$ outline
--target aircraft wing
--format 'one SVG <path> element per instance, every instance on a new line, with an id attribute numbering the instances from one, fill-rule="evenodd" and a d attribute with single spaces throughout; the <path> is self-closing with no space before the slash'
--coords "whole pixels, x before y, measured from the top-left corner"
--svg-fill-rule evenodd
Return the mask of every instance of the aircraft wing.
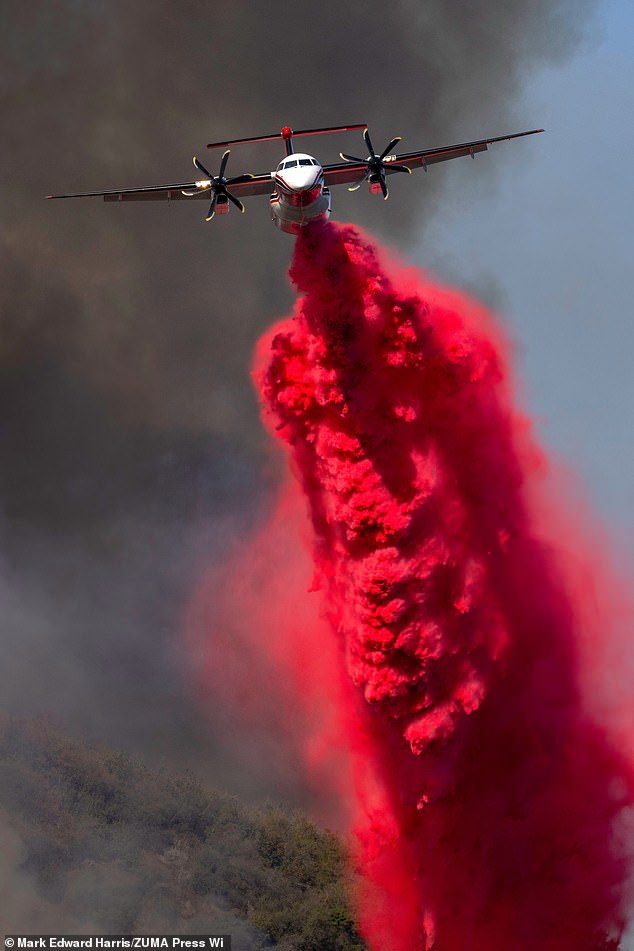
<path id="1" fill-rule="evenodd" d="M 439 148 L 410 152 L 394 155 L 390 155 L 385 158 L 385 171 L 387 175 L 393 174 L 395 170 L 390 169 L 391 162 L 414 169 L 422 167 L 426 171 L 429 165 L 453 159 L 470 155 L 474 157 L 476 153 L 486 151 L 491 144 L 538 133 L 544 130 L 538 129 L 525 132 L 507 135 Z M 340 184 L 356 183 L 363 177 L 367 170 L 367 165 L 360 163 L 343 162 L 336 164 L 324 166 L 325 184 L 329 186 Z"/>
<path id="2" fill-rule="evenodd" d="M 146 186 L 137 188 L 54 195 L 46 196 L 50 199 L 85 197 L 102 197 L 104 201 L 143 201 L 204 199 L 210 201 L 210 191 L 208 187 L 202 187 L 209 181 L 203 179 L 198 181 L 154 186 Z M 270 173 L 265 173 L 254 177 L 245 182 L 233 184 L 229 186 L 231 194 L 240 199 L 256 195 L 270 194 L 274 187 Z M 196 194 L 190 195 L 184 195 L 183 190 L 195 190 Z"/>

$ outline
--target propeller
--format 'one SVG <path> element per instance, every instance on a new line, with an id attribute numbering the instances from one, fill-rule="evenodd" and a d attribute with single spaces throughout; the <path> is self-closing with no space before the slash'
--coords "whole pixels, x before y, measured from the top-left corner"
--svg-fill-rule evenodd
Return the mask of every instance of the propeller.
<path id="1" fill-rule="evenodd" d="M 218 176 L 214 177 L 202 163 L 194 155 L 193 160 L 194 166 L 207 177 L 208 183 L 198 183 L 196 188 L 183 190 L 183 194 L 189 197 L 196 195 L 203 191 L 210 190 L 212 194 L 208 212 L 206 218 L 207 222 L 214 217 L 217 203 L 226 204 L 228 200 L 237 207 L 243 214 L 245 210 L 242 202 L 229 192 L 228 186 L 244 183 L 254 178 L 252 174 L 244 174 L 226 179 L 225 172 L 230 151 L 228 148 L 222 156 Z"/>
<path id="2" fill-rule="evenodd" d="M 341 158 L 347 162 L 366 165 L 367 170 L 361 179 L 356 183 L 349 187 L 348 191 L 354 191 L 360 188 L 365 181 L 372 183 L 379 183 L 384 199 L 388 199 L 389 193 L 386 182 L 386 169 L 411 174 L 411 169 L 405 165 L 384 161 L 386 157 L 394 147 L 401 140 L 400 136 L 393 138 L 380 154 L 375 153 L 367 126 L 362 134 L 369 152 L 367 159 L 355 157 L 344 153 L 340 153 Z"/>

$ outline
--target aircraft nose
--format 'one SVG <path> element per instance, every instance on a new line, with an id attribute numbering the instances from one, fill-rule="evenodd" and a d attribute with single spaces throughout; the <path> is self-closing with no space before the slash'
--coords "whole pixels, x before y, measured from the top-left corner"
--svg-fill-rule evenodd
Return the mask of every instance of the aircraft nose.
<path id="1" fill-rule="evenodd" d="M 292 175 L 287 172 L 289 185 L 297 190 L 303 190 L 309 188 L 313 183 L 316 177 L 317 168 L 311 165 L 309 166 L 302 166 L 288 170 Z"/>

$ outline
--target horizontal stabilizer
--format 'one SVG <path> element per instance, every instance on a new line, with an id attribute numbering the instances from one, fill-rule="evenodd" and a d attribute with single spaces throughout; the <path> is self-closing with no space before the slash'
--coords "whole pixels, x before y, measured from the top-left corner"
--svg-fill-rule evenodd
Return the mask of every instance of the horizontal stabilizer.
<path id="1" fill-rule="evenodd" d="M 321 128 L 305 130 L 295 131 L 288 127 L 283 128 L 280 132 L 260 136 L 237 139 L 238 140 L 225 140 L 207 144 L 207 148 L 212 148 L 227 147 L 233 145 L 275 140 L 280 138 L 287 139 L 302 136 L 325 134 L 357 130 L 367 128 L 367 123 L 342 126 Z"/>

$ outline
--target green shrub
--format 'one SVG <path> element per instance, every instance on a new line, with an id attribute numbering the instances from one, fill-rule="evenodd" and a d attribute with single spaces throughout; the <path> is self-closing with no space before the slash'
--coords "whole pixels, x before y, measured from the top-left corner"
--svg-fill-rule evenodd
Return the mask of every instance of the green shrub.
<path id="1" fill-rule="evenodd" d="M 0 802 L 23 842 L 24 869 L 36 884 L 43 911 L 59 931 L 81 929 L 126 933 L 168 930 L 181 934 L 224 929 L 241 936 L 240 951 L 261 951 L 273 947 L 283 951 L 361 951 L 363 947 L 346 905 L 344 890 L 344 854 L 337 838 L 316 828 L 303 814 L 270 804 L 250 809 L 234 798 L 206 790 L 193 775 L 151 771 L 123 753 L 94 749 L 55 733 L 45 724 L 0 717 Z"/>

